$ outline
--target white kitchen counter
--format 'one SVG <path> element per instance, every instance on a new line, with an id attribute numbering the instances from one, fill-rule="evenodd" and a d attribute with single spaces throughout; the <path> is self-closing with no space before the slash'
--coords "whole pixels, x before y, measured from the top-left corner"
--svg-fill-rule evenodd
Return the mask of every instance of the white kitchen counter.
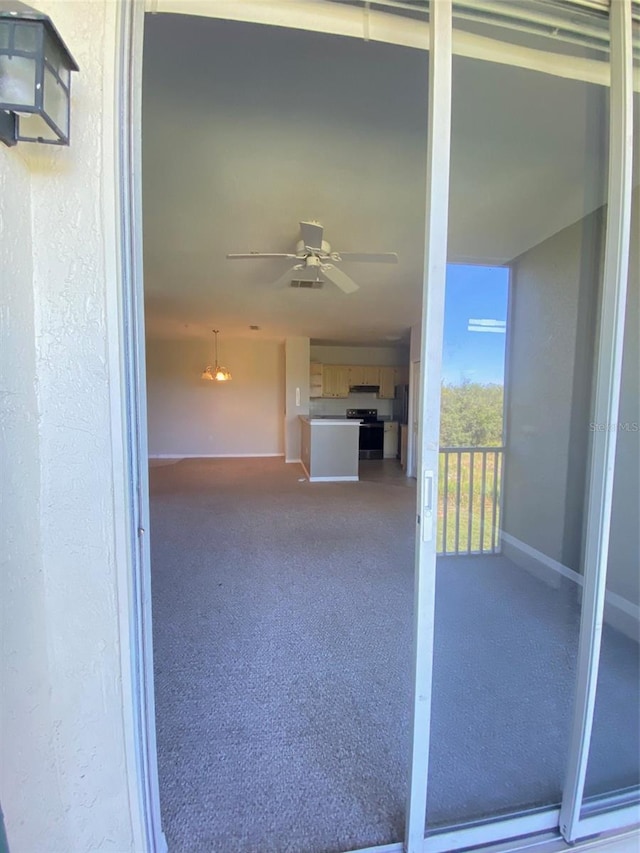
<path id="1" fill-rule="evenodd" d="M 346 417 L 334 416 L 323 416 L 299 415 L 300 420 L 309 422 L 310 424 L 323 425 L 343 425 L 350 426 L 359 425 L 363 421 L 356 419 L 347 419 Z"/>
<path id="2" fill-rule="evenodd" d="M 301 415 L 301 452 L 302 464 L 311 482 L 341 482 L 358 480 L 359 432 L 360 420 L 326 416 L 317 417 Z"/>

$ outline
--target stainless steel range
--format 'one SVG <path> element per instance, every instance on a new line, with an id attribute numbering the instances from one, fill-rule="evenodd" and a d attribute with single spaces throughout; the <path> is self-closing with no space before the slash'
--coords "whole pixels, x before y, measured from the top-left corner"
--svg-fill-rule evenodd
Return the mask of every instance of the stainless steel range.
<path id="1" fill-rule="evenodd" d="M 357 419 L 361 421 L 359 436 L 359 459 L 383 459 L 384 435 L 384 422 L 378 419 L 378 413 L 377 409 L 347 409 L 346 414 L 346 419 Z"/>

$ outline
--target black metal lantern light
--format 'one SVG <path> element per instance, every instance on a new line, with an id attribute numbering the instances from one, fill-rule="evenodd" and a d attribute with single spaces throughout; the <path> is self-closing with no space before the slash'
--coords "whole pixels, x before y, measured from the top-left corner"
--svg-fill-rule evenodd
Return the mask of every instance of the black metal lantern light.
<path id="1" fill-rule="evenodd" d="M 77 71 L 78 67 L 49 17 L 16 0 L 0 0 L 0 140 L 10 147 L 20 141 L 38 142 L 61 145 L 69 145 L 71 71 Z"/>

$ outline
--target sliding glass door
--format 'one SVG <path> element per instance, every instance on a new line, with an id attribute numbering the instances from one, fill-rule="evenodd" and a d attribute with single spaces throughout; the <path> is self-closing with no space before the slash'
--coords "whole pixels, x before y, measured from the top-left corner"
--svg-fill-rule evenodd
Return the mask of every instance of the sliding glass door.
<path id="1" fill-rule="evenodd" d="M 638 651 L 637 546 L 628 546 L 630 517 L 637 519 L 637 287 L 632 285 L 627 299 L 631 316 L 624 342 L 624 369 L 617 455 L 600 437 L 617 407 L 629 229 L 630 148 L 628 138 L 630 3 L 616 2 L 612 12 L 548 3 L 538 10 L 515 3 L 456 3 L 438 2 L 432 10 L 428 214 L 422 340 L 422 396 L 418 466 L 416 611 L 418 615 L 412 792 L 408 820 L 408 850 L 445 851 L 546 830 L 560 830 L 568 841 L 586 835 L 589 809 L 629 805 L 637 794 Z M 482 266 L 466 296 L 456 291 L 450 340 L 443 346 L 445 262 Z M 493 418 L 496 398 L 504 398 L 501 429 L 488 447 L 473 444 L 479 418 Z M 482 316 L 482 289 L 490 290 L 492 273 L 509 279 L 509 306 L 500 317 L 488 294 Z M 437 451 L 441 434 L 465 436 L 455 449 L 456 489 L 446 492 L 448 455 Z M 443 524 L 468 536 L 468 548 L 436 557 L 436 542 L 448 543 Z M 599 686 L 591 741 L 607 554 L 609 571 Z M 497 334 L 507 340 L 504 387 L 496 388 L 496 341 Z M 487 549 L 479 532 L 488 517 L 499 519 L 496 542 Z M 608 547 L 613 479 L 608 458 L 616 458 L 612 535 Z M 450 398 L 475 402 L 440 409 L 441 387 Z M 618 827 L 633 819 L 631 810 L 601 825 Z M 426 840 L 416 840 L 419 815 Z"/>
<path id="2" fill-rule="evenodd" d="M 589 464 L 589 418 L 594 371 L 594 338 L 602 280 L 607 169 L 608 90 L 605 84 L 608 61 L 605 53 L 592 60 L 593 47 L 550 39 L 512 26 L 480 22 L 464 4 L 453 4 L 456 35 L 472 44 L 490 39 L 492 59 L 510 55 L 508 65 L 478 55 L 453 57 L 449 259 L 506 266 L 511 278 L 505 398 L 502 487 L 470 503 L 472 517 L 500 514 L 499 553 L 441 557 L 437 567 L 435 615 L 433 725 L 427 817 L 429 830 L 560 805 L 567 761 L 579 637 L 585 485 Z M 491 284 L 478 274 L 476 289 L 459 296 L 457 345 L 467 351 L 482 411 L 490 412 L 494 370 L 489 360 L 495 335 L 477 332 L 506 317 L 481 316 L 472 295 Z M 464 512 L 473 473 L 469 454 L 462 454 L 462 485 L 447 521 Z M 569 78 L 562 71 L 588 61 L 601 76 L 601 83 Z M 608 19 L 596 17 L 590 24 L 591 40 L 608 41 Z M 469 409 L 467 415 L 477 421 L 477 410 Z"/>
<path id="3" fill-rule="evenodd" d="M 356 669 L 361 685 L 345 684 L 354 656 L 354 608 L 365 614 L 363 637 L 389 636 L 391 603 L 377 598 L 369 619 L 364 604 L 373 580 L 366 566 L 360 595 L 325 595 L 328 611 L 339 616 L 333 657 L 319 658 L 291 692 L 297 702 L 305 690 L 308 721 L 299 728 L 317 762 L 302 759 L 280 715 L 291 680 L 291 650 L 304 652 L 295 632 L 273 646 L 283 662 L 280 681 L 271 678 L 272 722 L 265 771 L 300 782 L 288 788 L 258 783 L 253 763 L 262 756 L 242 730 L 229 754 L 235 761 L 244 749 L 247 764 L 232 767 L 255 791 L 239 801 L 243 810 L 261 806 L 269 818 L 280 795 L 276 818 L 288 817 L 298 836 L 270 834 L 270 846 L 316 849 L 441 853 L 548 830 L 571 840 L 633 822 L 638 792 L 638 467 L 638 244 L 633 242 L 629 292 L 625 294 L 630 228 L 630 172 L 631 0 L 605 2 L 465 0 L 329 1 L 312 5 L 349 22 L 344 32 L 328 14 L 326 31 L 404 45 L 429 58 L 425 255 L 422 313 L 412 330 L 412 349 L 420 371 L 413 398 L 417 436 L 411 463 L 416 477 L 413 691 L 410 772 L 404 775 L 406 754 L 400 722 L 406 705 L 408 629 L 396 631 L 397 667 L 377 653 Z M 380 142 L 381 175 L 391 158 L 405 156 L 377 128 L 390 72 L 379 63 L 377 82 L 361 75 L 366 94 L 376 93 L 362 138 Z M 455 299 L 450 341 L 444 341 L 447 264 L 483 269 Z M 318 611 L 325 575 L 317 583 L 299 584 L 303 618 Z M 156 760 L 152 701 L 140 719 L 149 766 Z M 482 295 L 493 275 L 508 284 L 509 303 L 500 309 Z M 448 493 L 448 463 L 440 437 L 457 434 L 455 490 Z M 146 689 L 151 683 L 149 603 L 139 594 L 147 654 Z M 495 399 L 503 400 L 497 431 L 476 440 L 478 421 L 495 418 Z M 207 816 L 226 845 L 233 836 L 220 830 L 220 803 L 207 801 Z M 406 121 L 418 148 L 423 128 L 410 122 L 426 108 L 419 96 Z M 150 814 L 160 812 L 154 779 L 146 778 Z M 265 684 L 261 674 L 250 697 L 255 706 L 265 706 Z M 350 739 L 343 732 L 358 729 L 366 700 L 373 723 Z M 399 204 L 410 231 L 420 219 L 406 203 Z M 502 384 L 494 368 L 497 351 L 507 356 Z M 387 705 L 371 687 L 383 683 L 393 696 Z M 442 386 L 459 405 L 441 409 Z M 342 197 L 338 169 L 327 192 Z M 346 115 L 364 109 L 361 100 L 352 97 Z M 468 360 L 457 373 L 448 369 L 451 358 Z M 338 536 L 334 560 L 344 560 L 345 548 Z M 310 826 L 322 814 L 325 838 Z M 143 591 L 150 581 L 142 568 L 136 582 Z M 352 540 L 353 524 L 334 526 Z M 640 231 L 636 185 L 634 235 Z M 324 69 L 329 52 L 321 49 L 317 64 Z M 409 795 L 404 815 L 401 802 L 405 780 Z M 300 67 L 309 65 L 309 50 L 300 52 Z M 450 550 L 445 521 L 458 543 Z M 235 737 L 238 717 L 230 715 L 229 729 Z M 457 416 L 457 432 L 442 420 Z M 144 710 L 143 675 L 137 689 Z M 262 838 L 248 845 L 267 850 Z M 458 547 L 466 530 L 468 548 Z M 204 760 L 202 778 L 212 770 Z"/>
<path id="4" fill-rule="evenodd" d="M 639 307 L 640 273 L 638 158 L 640 102 L 637 89 L 640 52 L 632 40 L 631 11 L 628 4 L 612 4 L 612 79 L 611 108 L 619 123 L 611 132 L 610 179 L 607 256 L 605 262 L 605 293 L 600 327 L 601 365 L 609 375 L 608 394 L 606 381 L 600 383 L 589 428 L 593 437 L 594 459 L 610 472 L 602 492 L 610 524 L 604 518 L 599 572 L 591 581 L 585 577 L 585 612 L 593 612 L 597 620 L 591 637 L 583 627 L 580 654 L 591 666 L 582 665 L 578 685 L 574 741 L 582 730 L 587 741 L 576 753 L 574 782 L 568 778 L 561 822 L 562 832 L 570 841 L 587 833 L 640 821 L 640 685 L 638 681 L 640 628 L 639 585 L 640 541 L 637 522 L 640 499 Z M 584 719 L 579 718 L 580 698 L 585 697 Z M 633 143 L 634 160 L 629 150 Z M 609 336 L 613 345 L 606 347 Z"/>

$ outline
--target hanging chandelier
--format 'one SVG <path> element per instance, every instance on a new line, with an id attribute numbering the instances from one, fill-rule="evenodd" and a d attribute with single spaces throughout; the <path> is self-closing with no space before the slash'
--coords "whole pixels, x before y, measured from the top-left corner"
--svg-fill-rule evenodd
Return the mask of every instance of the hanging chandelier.
<path id="1" fill-rule="evenodd" d="M 219 365 L 218 358 L 218 341 L 217 337 L 220 330 L 212 330 L 215 337 L 214 352 L 214 366 L 209 365 L 202 371 L 201 378 L 210 381 L 219 381 L 219 382 L 231 380 L 231 374 L 226 368 Z"/>

